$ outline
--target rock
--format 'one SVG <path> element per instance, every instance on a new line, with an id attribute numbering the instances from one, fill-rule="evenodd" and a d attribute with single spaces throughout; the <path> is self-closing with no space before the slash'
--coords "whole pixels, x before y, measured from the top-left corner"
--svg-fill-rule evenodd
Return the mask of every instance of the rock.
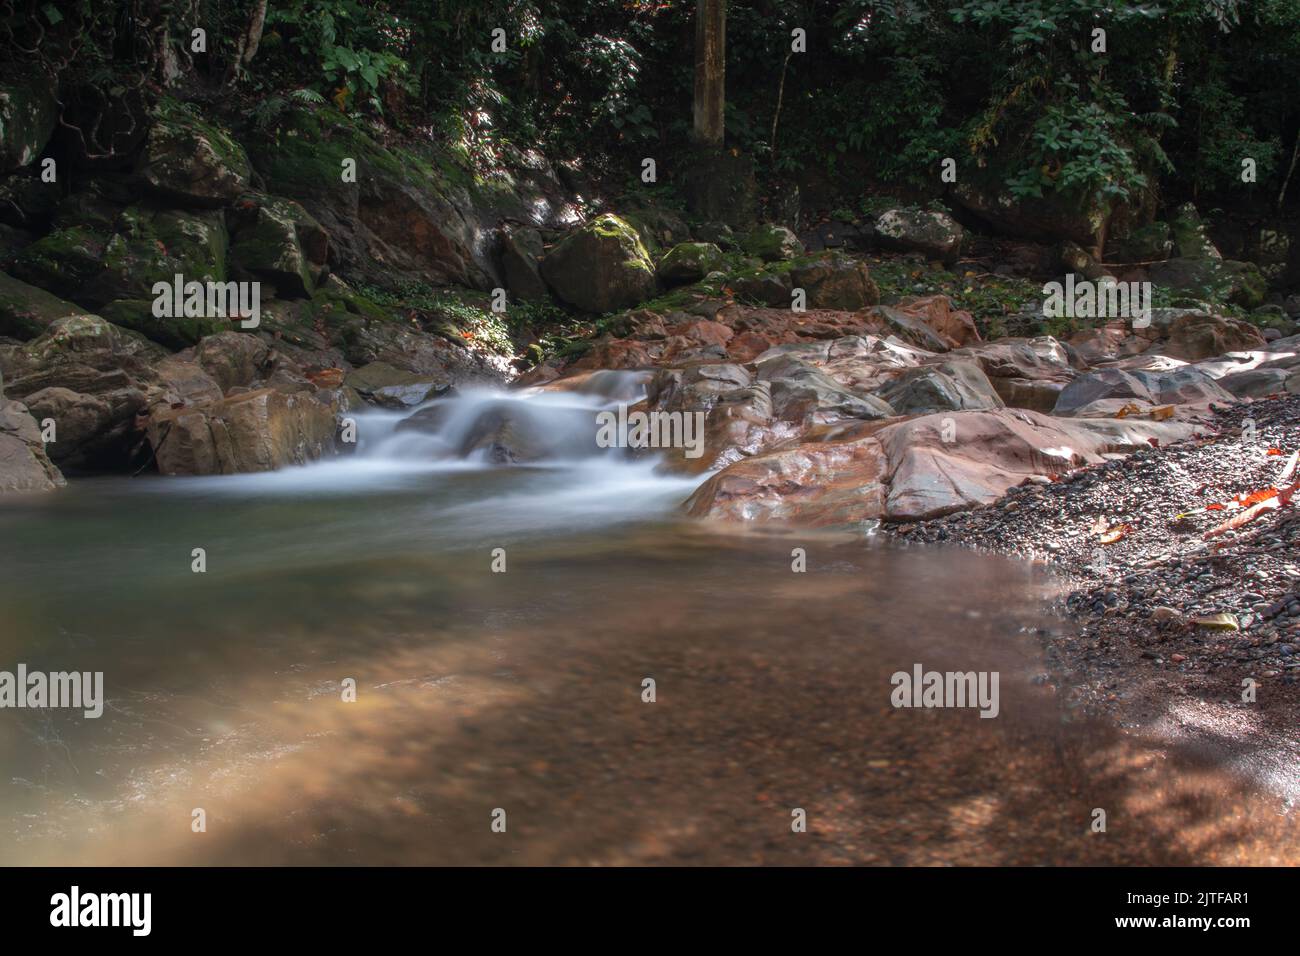
<path id="1" fill-rule="evenodd" d="M 0 223 L 20 229 L 41 232 L 46 231 L 55 214 L 61 195 L 60 184 L 43 182 L 38 175 L 16 173 L 0 178 Z"/>
<path id="2" fill-rule="evenodd" d="M 247 188 L 251 171 L 248 158 L 243 149 L 225 130 L 200 118 L 183 104 L 165 96 L 158 105 L 142 156 L 139 172 L 145 182 L 167 199 L 190 205 L 221 206 L 233 201 Z"/>
<path id="3" fill-rule="evenodd" d="M 959 254 L 963 236 L 963 229 L 948 213 L 912 208 L 893 208 L 877 216 L 874 227 L 876 241 L 885 248 L 906 252 L 920 252 L 928 259 L 955 262 Z"/>
<path id="4" fill-rule="evenodd" d="M 970 211 L 975 213 L 1000 232 L 1017 238 L 1046 242 L 1057 242 L 1064 238 L 1091 247 L 1109 216 L 1109 207 L 1102 203 L 1083 204 L 1054 192 L 1039 198 L 1028 197 L 1014 198 L 1007 192 L 1004 173 L 1010 169 L 1019 169 L 1021 160 L 1019 156 L 997 157 L 982 174 L 961 180 L 953 187 L 952 198 Z"/>
<path id="5" fill-rule="evenodd" d="M 685 505 L 693 516 L 759 521 L 782 520 L 808 525 L 854 527 L 875 519 L 905 522 L 939 516 L 989 503 L 1030 477 L 1057 475 L 1085 465 L 1103 462 L 1106 456 L 1149 448 L 1148 437 L 1165 444 L 1191 436 L 1192 427 L 1184 424 L 1094 420 L 1066 422 L 1029 411 L 1006 410 L 941 412 L 892 424 L 863 424 L 845 440 L 786 445 L 727 467 L 704 483 Z"/>
<path id="6" fill-rule="evenodd" d="M 118 299 L 154 300 L 153 284 L 161 281 L 171 284 L 178 273 L 187 281 L 225 281 L 227 234 L 221 213 L 199 213 L 134 206 L 108 212 L 70 204 L 68 211 L 59 215 L 54 231 L 19 252 L 10 270 L 17 278 L 94 309 Z"/>
<path id="7" fill-rule="evenodd" d="M 1058 258 L 1059 266 L 1067 272 L 1077 273 L 1089 280 L 1097 280 L 1110 274 L 1100 261 L 1076 243 L 1068 240 L 1061 244 L 1058 250 Z"/>
<path id="8" fill-rule="evenodd" d="M 55 97 L 56 84 L 41 75 L 7 82 L 0 89 L 0 173 L 31 164 L 43 151 L 57 125 L 60 107 Z"/>
<path id="9" fill-rule="evenodd" d="M 402 409 L 420 405 L 444 391 L 449 383 L 445 377 L 420 375 L 398 369 L 384 362 L 373 362 L 348 374 L 343 381 L 347 386 L 354 389 L 366 400 L 382 407 Z"/>
<path id="10" fill-rule="evenodd" d="M 808 425 L 829 423 L 849 419 L 873 420 L 894 416 L 894 410 L 886 401 L 874 396 L 856 394 L 845 388 L 824 372 L 788 356 L 779 356 L 757 364 L 757 379 L 770 383 L 774 414 L 782 420 Z"/>
<path id="11" fill-rule="evenodd" d="M 98 394 L 126 387 L 146 388 L 158 380 L 150 365 L 163 356 L 163 351 L 136 333 L 114 326 L 95 315 L 77 315 L 55 320 L 41 336 L 23 345 L 0 349 L 0 371 L 5 375 L 7 395 L 21 399 L 46 387 L 63 387 L 73 391 Z"/>
<path id="12" fill-rule="evenodd" d="M 866 263 L 833 254 L 796 267 L 789 272 L 791 287 L 804 289 L 807 295 L 806 307 L 816 309 L 854 311 L 876 304 L 880 297 L 879 289 L 871 278 Z"/>
<path id="13" fill-rule="evenodd" d="M 617 216 L 605 214 L 569 234 L 542 259 L 541 269 L 543 277 L 562 300 L 588 312 L 603 313 L 634 306 L 651 296 L 655 288 L 654 268 L 641 241 L 632 227 Z"/>
<path id="14" fill-rule="evenodd" d="M 972 316 L 968 312 L 953 309 L 951 301 L 945 294 L 918 298 L 905 298 L 894 307 L 878 306 L 869 311 L 881 331 L 888 331 L 924 349 L 940 352 L 980 343 L 980 337 Z"/>
<path id="15" fill-rule="evenodd" d="M 803 253 L 803 246 L 791 230 L 783 226 L 771 224 L 764 224 L 754 228 L 745 237 L 741 247 L 747 254 L 761 259 L 765 262 L 775 262 L 793 259 Z"/>
<path id="16" fill-rule="evenodd" d="M 75 392 L 62 387 L 48 387 L 29 394 L 24 401 L 36 421 L 54 420 L 56 439 L 45 446 L 49 456 L 63 471 L 103 472 L 123 469 L 132 461 L 142 442 L 136 416 L 147 408 L 147 396 L 139 389 L 127 387 L 91 394 Z"/>
<path id="17" fill-rule="evenodd" d="M 502 285 L 492 233 L 506 220 L 541 228 L 563 228 L 577 220 L 574 205 L 552 169 L 540 156 L 502 144 L 502 160 L 512 181 L 509 190 L 481 184 L 463 167 L 448 168 L 453 161 L 444 153 L 431 153 L 410 145 L 384 145 L 376 139 L 363 116 L 347 116 L 330 107 L 292 108 L 283 113 L 273 129 L 256 135 L 250 145 L 252 158 L 270 193 L 299 201 L 331 236 L 331 266 L 355 279 L 389 286 L 405 280 L 436 285 L 459 285 L 485 291 Z M 341 172 L 349 161 L 356 166 L 356 182 L 341 182 Z"/>
<path id="18" fill-rule="evenodd" d="M 729 286 L 736 297 L 745 302 L 766 305 L 774 308 L 789 307 L 791 300 L 791 289 L 789 273 L 774 273 L 763 270 L 755 273 L 742 275 L 729 281 Z"/>
<path id="19" fill-rule="evenodd" d="M 256 334 L 230 331 L 206 337 L 200 343 L 195 353 L 195 361 L 219 386 L 223 393 L 235 387 L 250 387 L 273 372 L 272 351 Z"/>
<path id="20" fill-rule="evenodd" d="M 157 411 L 150 419 L 148 433 L 159 471 L 165 475 L 193 475 L 226 474 L 267 471 L 317 460 L 335 449 L 336 416 L 334 407 L 312 393 L 286 393 L 270 387 L 243 392 L 204 404 Z"/>
<path id="21" fill-rule="evenodd" d="M 1198 406 L 1213 402 L 1232 403 L 1233 397 L 1210 376 L 1196 366 L 1187 366 L 1168 372 L 1128 371 L 1116 368 L 1102 369 L 1080 375 L 1061 392 L 1053 413 L 1062 416 L 1088 415 L 1092 406 L 1103 400 L 1121 400 L 1150 405 L 1184 404 Z"/>
<path id="22" fill-rule="evenodd" d="M 502 269 L 505 279 L 505 288 L 514 299 L 521 301 L 546 301 L 550 299 L 549 291 L 541 275 L 540 262 L 544 253 L 544 246 L 541 234 L 537 229 L 524 227 L 510 230 L 504 234 L 502 242 Z"/>
<path id="23" fill-rule="evenodd" d="M 55 320 L 71 315 L 82 314 L 84 310 L 45 291 L 0 272 L 0 334 L 26 340 L 40 335 Z"/>
<path id="24" fill-rule="evenodd" d="M 694 236 L 697 241 L 712 244 L 725 251 L 738 249 L 739 245 L 732 229 L 724 223 L 718 222 L 705 222 L 696 227 L 694 231 Z"/>
<path id="25" fill-rule="evenodd" d="M 49 491 L 64 486 L 66 482 L 59 470 L 47 456 L 38 425 L 22 403 L 0 398 L 0 495 Z"/>
<path id="26" fill-rule="evenodd" d="M 1106 253 L 1108 259 L 1121 262 L 1151 262 L 1169 258 L 1173 252 L 1174 244 L 1169 223 L 1155 222 L 1134 228 L 1121 235 L 1113 235 L 1108 238 Z"/>
<path id="27" fill-rule="evenodd" d="M 1164 342 L 1152 348 L 1154 352 L 1189 361 L 1198 361 L 1231 352 L 1263 348 L 1266 343 L 1258 328 L 1243 320 L 1213 315 L 1198 311 L 1186 311 L 1169 323 Z"/>
<path id="28" fill-rule="evenodd" d="M 947 361 L 904 372 L 875 394 L 884 400 L 899 414 L 924 414 L 946 410 L 972 410 L 1002 408 L 1004 404 L 977 361 L 966 359 Z"/>
<path id="29" fill-rule="evenodd" d="M 997 394 L 1007 406 L 1049 413 L 1055 406 L 1061 392 L 1076 376 L 1063 346 L 1055 338 L 1044 336 L 1030 339 L 1009 338 L 962 349 L 949 353 L 949 358 L 970 357 L 978 361 Z"/>
<path id="30" fill-rule="evenodd" d="M 1200 258 L 1180 257 L 1151 265 L 1148 276 L 1153 283 L 1194 295 L 1199 299 L 1225 298 L 1229 301 L 1250 308 L 1260 305 L 1267 293 L 1267 285 L 1257 266 L 1252 263 L 1208 257 Z"/>
<path id="31" fill-rule="evenodd" d="M 318 222 L 299 204 L 294 201 L 267 196 L 243 197 L 236 208 L 234 236 L 230 249 L 231 267 L 273 283 L 279 298 L 310 296 L 326 265 L 329 242 L 328 235 Z"/>
<path id="32" fill-rule="evenodd" d="M 711 272 L 724 268 L 725 258 L 721 250 L 714 244 L 703 242 L 678 243 L 662 257 L 656 270 L 659 281 L 666 286 L 673 286 L 694 282 L 703 278 Z"/>

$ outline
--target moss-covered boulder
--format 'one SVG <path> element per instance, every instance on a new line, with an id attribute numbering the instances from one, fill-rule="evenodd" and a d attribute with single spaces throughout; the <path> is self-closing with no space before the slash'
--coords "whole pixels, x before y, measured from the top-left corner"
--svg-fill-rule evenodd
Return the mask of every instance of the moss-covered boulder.
<path id="1" fill-rule="evenodd" d="M 772 224 L 762 224 L 750 231 L 746 236 L 741 246 L 748 255 L 756 257 L 766 262 L 773 262 L 792 259 L 803 253 L 803 246 L 793 232 L 786 227 Z"/>
<path id="2" fill-rule="evenodd" d="M 1108 239 L 1106 251 L 1107 259 L 1119 262 L 1147 262 L 1166 259 L 1171 256 L 1174 244 L 1169 224 L 1164 222 L 1153 222 L 1130 229 L 1119 235 L 1111 235 Z"/>
<path id="3" fill-rule="evenodd" d="M 865 263 L 841 255 L 831 254 L 790 269 L 789 280 L 792 288 L 803 288 L 806 293 L 807 308 L 853 311 L 877 304 L 880 300 L 880 292 Z"/>
<path id="4" fill-rule="evenodd" d="M 929 259 L 954 262 L 959 254 L 963 238 L 963 228 L 946 212 L 905 207 L 884 210 L 876 219 L 874 228 L 877 241 L 883 247 L 905 252 L 919 252 Z"/>
<path id="5" fill-rule="evenodd" d="M 9 336 L 22 340 L 30 339 L 40 335 L 57 319 L 82 313 L 84 310 L 41 289 L 0 272 L 0 335 Z"/>
<path id="6" fill-rule="evenodd" d="M 560 299 L 588 312 L 601 313 L 632 307 L 651 297 L 655 289 L 654 266 L 635 229 L 617 215 L 605 214 L 569 234 L 549 252 L 542 262 L 541 273 Z"/>
<path id="7" fill-rule="evenodd" d="M 153 313 L 153 299 L 117 299 L 100 308 L 99 314 L 116 326 L 134 331 L 161 345 L 171 349 L 182 349 L 196 344 L 205 337 L 229 330 L 232 322 L 230 318 L 216 317 L 193 317 L 181 316 L 158 318 Z"/>
<path id="8" fill-rule="evenodd" d="M 222 206 L 236 199 L 248 186 L 251 169 L 245 150 L 227 131 L 201 118 L 184 105 L 170 98 L 163 98 L 153 112 L 153 120 L 140 162 L 139 173 L 147 184 L 166 198 L 186 204 L 205 206 Z"/>
<path id="9" fill-rule="evenodd" d="M 49 141 L 57 123 L 59 107 L 54 95 L 54 85 L 42 77 L 31 77 L 0 85 L 0 171 L 6 171 L 28 165 L 36 159 Z"/>
<path id="10" fill-rule="evenodd" d="M 221 213 L 160 209 L 139 205 L 125 208 L 106 221 L 97 210 L 92 216 L 79 209 L 57 219 L 54 231 L 24 249 L 15 258 L 12 271 L 18 278 L 93 309 L 118 299 L 153 299 L 153 285 L 160 281 L 172 282 L 178 273 L 187 281 L 225 281 L 227 233 Z"/>
<path id="11" fill-rule="evenodd" d="M 325 267 L 329 244 L 328 232 L 298 202 L 267 196 L 252 196 L 239 200 L 231 217 L 235 221 L 230 257 L 232 271 L 247 273 L 273 282 L 279 298 L 310 296 Z"/>
<path id="12" fill-rule="evenodd" d="M 661 283 L 668 287 L 698 281 L 710 273 L 724 269 L 727 261 L 721 250 L 715 244 L 704 242 L 684 242 L 673 246 L 662 258 L 657 266 L 656 273 Z"/>
<path id="13" fill-rule="evenodd" d="M 1267 283 L 1259 269 L 1254 263 L 1206 257 L 1178 257 L 1150 266 L 1149 277 L 1152 282 L 1206 301 L 1227 301 L 1249 308 L 1256 308 L 1263 303 L 1268 291 Z"/>

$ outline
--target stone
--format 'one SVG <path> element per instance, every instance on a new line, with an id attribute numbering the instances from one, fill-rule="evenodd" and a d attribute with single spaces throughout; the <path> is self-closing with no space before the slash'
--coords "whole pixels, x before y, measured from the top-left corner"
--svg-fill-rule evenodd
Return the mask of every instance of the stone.
<path id="1" fill-rule="evenodd" d="M 875 241 L 885 248 L 905 252 L 919 252 L 928 259 L 954 263 L 959 255 L 963 237 L 963 228 L 946 212 L 903 207 L 886 210 L 875 219 Z"/>
<path id="2" fill-rule="evenodd" d="M 722 269 L 725 265 L 725 258 L 721 250 L 714 244 L 703 242 L 692 242 L 675 244 L 662 258 L 656 269 L 657 277 L 662 284 L 669 287 L 698 281 L 713 271 Z"/>
<path id="3" fill-rule="evenodd" d="M 24 404 L 0 397 L 0 495 L 51 491 L 67 484 L 59 470 L 47 456 L 38 425 Z"/>
<path id="4" fill-rule="evenodd" d="M 634 306 L 650 297 L 655 289 L 654 267 L 636 231 L 618 216 L 606 214 L 571 232 L 546 255 L 541 264 L 542 275 L 560 299 L 587 312 L 604 313 Z"/>
<path id="5" fill-rule="evenodd" d="M 236 199 L 247 187 L 251 172 L 249 161 L 242 147 L 227 131 L 201 118 L 184 105 L 169 97 L 164 97 L 157 106 L 142 156 L 139 173 L 147 184 L 167 199 L 192 205 L 222 206 Z"/>

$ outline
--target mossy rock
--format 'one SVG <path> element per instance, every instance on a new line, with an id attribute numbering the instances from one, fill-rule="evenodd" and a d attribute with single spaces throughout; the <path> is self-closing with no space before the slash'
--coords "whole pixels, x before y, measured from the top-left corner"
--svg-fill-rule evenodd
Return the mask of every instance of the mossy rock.
<path id="1" fill-rule="evenodd" d="M 225 130 L 200 118 L 171 97 L 164 97 L 155 108 L 153 121 L 142 156 L 139 173 L 148 185 L 167 198 L 189 204 L 208 206 L 222 206 L 237 198 L 248 186 L 251 170 L 248 158 L 242 146 Z"/>
<path id="2" fill-rule="evenodd" d="M 552 249 L 542 261 L 541 270 L 547 282 L 562 300 L 587 312 L 602 313 L 631 307 L 649 298 L 655 290 L 654 266 L 636 230 L 622 218 L 612 214 L 605 214 L 573 231 Z"/>
<path id="3" fill-rule="evenodd" d="M 1126 235 L 1110 237 L 1107 246 L 1107 258 L 1121 262 L 1148 262 L 1167 259 L 1172 255 L 1174 243 L 1169 224 L 1164 222 L 1154 222 L 1128 230 Z"/>
<path id="4" fill-rule="evenodd" d="M 1169 221 L 1175 256 L 1183 258 L 1198 258 L 1217 259 L 1221 258 L 1220 252 L 1209 237 L 1194 204 L 1188 202 L 1180 206 Z"/>
<path id="5" fill-rule="evenodd" d="M 224 281 L 227 235 L 220 213 L 199 213 L 134 206 L 121 211 L 109 232 L 81 223 L 66 224 L 21 251 L 15 259 L 12 272 L 21 279 L 94 309 L 119 299 L 152 298 L 155 282 L 172 282 L 178 273 L 187 281 Z"/>
<path id="6" fill-rule="evenodd" d="M 51 294 L 42 289 L 14 278 L 4 273 L 0 273 L 0 334 L 26 340 L 40 335 L 57 319 L 84 313 L 83 309 Z"/>
<path id="7" fill-rule="evenodd" d="M 750 231 L 742 243 L 743 250 L 748 254 L 759 258 L 766 262 L 773 262 L 793 259 L 803 253 L 803 247 L 793 232 L 786 227 L 772 224 L 763 224 Z"/>
<path id="8" fill-rule="evenodd" d="M 159 318 L 153 315 L 153 299 L 119 299 L 109 303 L 100 309 L 102 316 L 114 325 L 140 333 L 152 341 L 169 348 L 178 350 L 197 344 L 202 338 L 231 329 L 231 320 L 223 318 L 191 317 L 180 316 Z"/>
<path id="9" fill-rule="evenodd" d="M 714 244 L 705 242 L 684 242 L 676 245 L 661 259 L 656 271 L 659 279 L 665 286 L 673 286 L 700 280 L 711 272 L 725 268 L 726 258 L 722 251 Z"/>
<path id="10" fill-rule="evenodd" d="M 55 85 L 43 77 L 27 77 L 0 86 L 0 171 L 7 171 L 28 165 L 38 158 L 52 135 L 58 120 L 59 107 L 54 95 Z"/>
<path id="11" fill-rule="evenodd" d="M 246 197 L 237 204 L 235 236 L 230 249 L 231 267 L 272 281 L 281 296 L 310 296 L 325 266 L 328 250 L 328 233 L 298 202 L 274 197 Z"/>

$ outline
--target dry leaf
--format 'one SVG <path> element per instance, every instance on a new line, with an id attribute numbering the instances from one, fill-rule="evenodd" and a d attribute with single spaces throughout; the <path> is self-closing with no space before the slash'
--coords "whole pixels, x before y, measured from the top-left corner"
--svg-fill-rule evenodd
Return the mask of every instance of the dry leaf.
<path id="1" fill-rule="evenodd" d="M 1277 485 L 1281 486 L 1289 480 L 1294 473 L 1300 460 L 1300 449 L 1292 454 L 1284 466 L 1277 480 Z"/>
<path id="2" fill-rule="evenodd" d="M 1127 524 L 1122 524 L 1109 530 L 1102 534 L 1099 540 L 1101 544 L 1112 544 L 1124 538 L 1132 529 L 1131 525 Z"/>
<path id="3" fill-rule="evenodd" d="M 1152 408 L 1150 414 L 1152 419 L 1159 421 L 1166 420 L 1172 417 L 1175 409 L 1175 405 L 1169 405 Z"/>
<path id="4" fill-rule="evenodd" d="M 1137 404 L 1130 402 L 1120 408 L 1115 414 L 1114 418 L 1121 419 L 1130 415 L 1140 413 L 1141 409 Z"/>
<path id="5" fill-rule="evenodd" d="M 1193 622 L 1194 624 L 1214 630 L 1236 631 L 1240 630 L 1239 622 L 1234 614 L 1223 612 L 1196 618 Z"/>

